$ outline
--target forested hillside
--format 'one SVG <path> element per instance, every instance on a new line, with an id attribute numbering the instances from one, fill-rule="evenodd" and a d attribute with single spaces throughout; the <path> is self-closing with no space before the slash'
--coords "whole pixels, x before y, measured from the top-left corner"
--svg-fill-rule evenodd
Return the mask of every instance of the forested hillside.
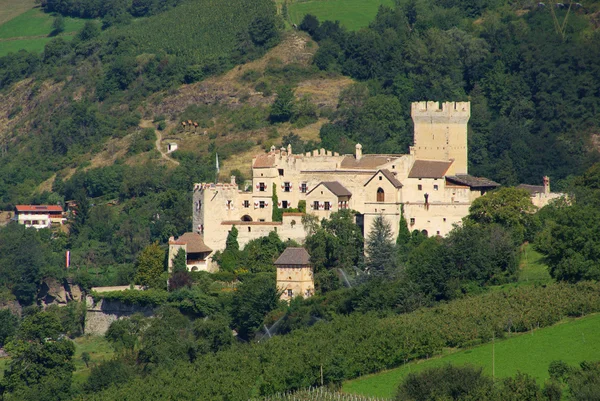
<path id="1" fill-rule="evenodd" d="M 600 79 L 596 3 L 568 8 L 551 3 L 545 5 L 496 2 L 480 3 L 400 1 L 395 9 L 382 8 L 369 28 L 356 32 L 347 32 L 341 25 L 307 16 L 300 27 L 310 33 L 321 45 L 313 62 L 322 69 L 338 71 L 366 83 L 341 98 L 336 121 L 321 128 L 321 138 L 327 147 L 339 147 L 340 138 L 347 143 L 343 150 L 349 151 L 353 142 L 362 142 L 367 151 L 404 152 L 412 141 L 409 102 L 419 100 L 470 100 L 472 104 L 469 143 L 471 173 L 493 178 L 504 184 L 512 185 L 522 182 L 537 183 L 545 173 L 559 180 L 580 171 L 598 158 L 598 94 Z"/>

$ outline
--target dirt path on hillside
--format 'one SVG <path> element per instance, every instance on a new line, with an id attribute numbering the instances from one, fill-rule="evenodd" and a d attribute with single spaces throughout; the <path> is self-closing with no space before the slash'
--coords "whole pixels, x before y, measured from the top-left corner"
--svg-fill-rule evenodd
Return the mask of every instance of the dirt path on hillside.
<path id="1" fill-rule="evenodd" d="M 167 161 L 172 163 L 177 166 L 180 165 L 180 162 L 172 158 L 166 153 L 162 150 L 161 146 L 162 138 L 161 132 L 155 129 L 151 121 L 147 120 L 142 120 L 140 124 L 140 128 L 150 128 L 154 129 L 156 137 L 155 146 L 161 155 L 161 158 Z"/>

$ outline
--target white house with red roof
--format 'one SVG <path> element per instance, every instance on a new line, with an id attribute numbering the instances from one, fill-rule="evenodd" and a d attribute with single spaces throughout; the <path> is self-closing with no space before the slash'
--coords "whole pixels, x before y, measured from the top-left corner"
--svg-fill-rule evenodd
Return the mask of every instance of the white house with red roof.
<path id="1" fill-rule="evenodd" d="M 62 225 L 65 221 L 64 212 L 62 206 L 58 205 L 16 205 L 14 210 L 15 214 L 13 219 L 20 224 L 38 229 L 45 228 L 51 228 L 53 224 L 56 225 Z"/>

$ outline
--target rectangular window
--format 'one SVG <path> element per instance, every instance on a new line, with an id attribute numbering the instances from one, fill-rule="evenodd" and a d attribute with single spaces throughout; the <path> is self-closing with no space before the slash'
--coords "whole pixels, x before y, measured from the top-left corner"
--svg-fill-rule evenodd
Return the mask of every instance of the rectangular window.
<path id="1" fill-rule="evenodd" d="M 285 182 L 284 185 L 284 192 L 291 192 L 291 183 L 289 182 Z"/>
<path id="2" fill-rule="evenodd" d="M 289 202 L 287 201 L 282 201 L 282 207 L 283 209 L 287 209 L 289 206 Z"/>
<path id="3" fill-rule="evenodd" d="M 284 170 L 282 169 L 278 169 L 279 176 L 284 176 Z"/>
<path id="4" fill-rule="evenodd" d="M 415 223 L 415 218 L 410 218 L 410 225 L 414 225 Z"/>
<path id="5" fill-rule="evenodd" d="M 421 191 L 422 189 L 422 185 L 420 184 L 418 184 L 418 190 Z"/>
<path id="6" fill-rule="evenodd" d="M 264 201 L 260 201 L 259 204 L 259 208 L 264 209 L 265 207 L 265 203 Z"/>
<path id="7" fill-rule="evenodd" d="M 307 183 L 302 183 L 301 186 L 301 193 L 307 193 Z"/>
<path id="8" fill-rule="evenodd" d="M 259 190 L 260 192 L 264 192 L 266 191 L 266 187 L 265 183 L 261 182 L 260 184 L 259 182 Z"/>
<path id="9" fill-rule="evenodd" d="M 436 192 L 439 188 L 437 184 L 434 184 L 433 188 Z"/>
<path id="10" fill-rule="evenodd" d="M 250 204 L 249 200 L 245 200 L 244 203 L 244 208 L 249 208 Z"/>
<path id="11" fill-rule="evenodd" d="M 293 291 L 292 289 L 288 289 L 287 291 L 287 295 L 290 299 L 293 295 Z"/>
<path id="12" fill-rule="evenodd" d="M 319 203 L 318 201 L 314 201 L 313 205 L 313 209 L 315 210 L 319 210 Z"/>
<path id="13" fill-rule="evenodd" d="M 331 209 L 330 202 L 325 202 L 324 205 L 324 210 L 328 210 L 327 211 Z"/>

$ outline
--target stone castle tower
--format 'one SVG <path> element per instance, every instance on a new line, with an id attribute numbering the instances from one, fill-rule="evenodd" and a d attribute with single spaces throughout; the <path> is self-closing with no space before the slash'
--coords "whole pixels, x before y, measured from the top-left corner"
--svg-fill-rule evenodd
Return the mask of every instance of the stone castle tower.
<path id="1" fill-rule="evenodd" d="M 411 149 L 417 159 L 455 161 L 452 165 L 454 174 L 461 175 L 468 174 L 467 126 L 470 116 L 470 102 L 443 102 L 441 109 L 438 102 L 429 101 L 412 103 L 411 114 L 414 124 L 414 145 Z"/>

